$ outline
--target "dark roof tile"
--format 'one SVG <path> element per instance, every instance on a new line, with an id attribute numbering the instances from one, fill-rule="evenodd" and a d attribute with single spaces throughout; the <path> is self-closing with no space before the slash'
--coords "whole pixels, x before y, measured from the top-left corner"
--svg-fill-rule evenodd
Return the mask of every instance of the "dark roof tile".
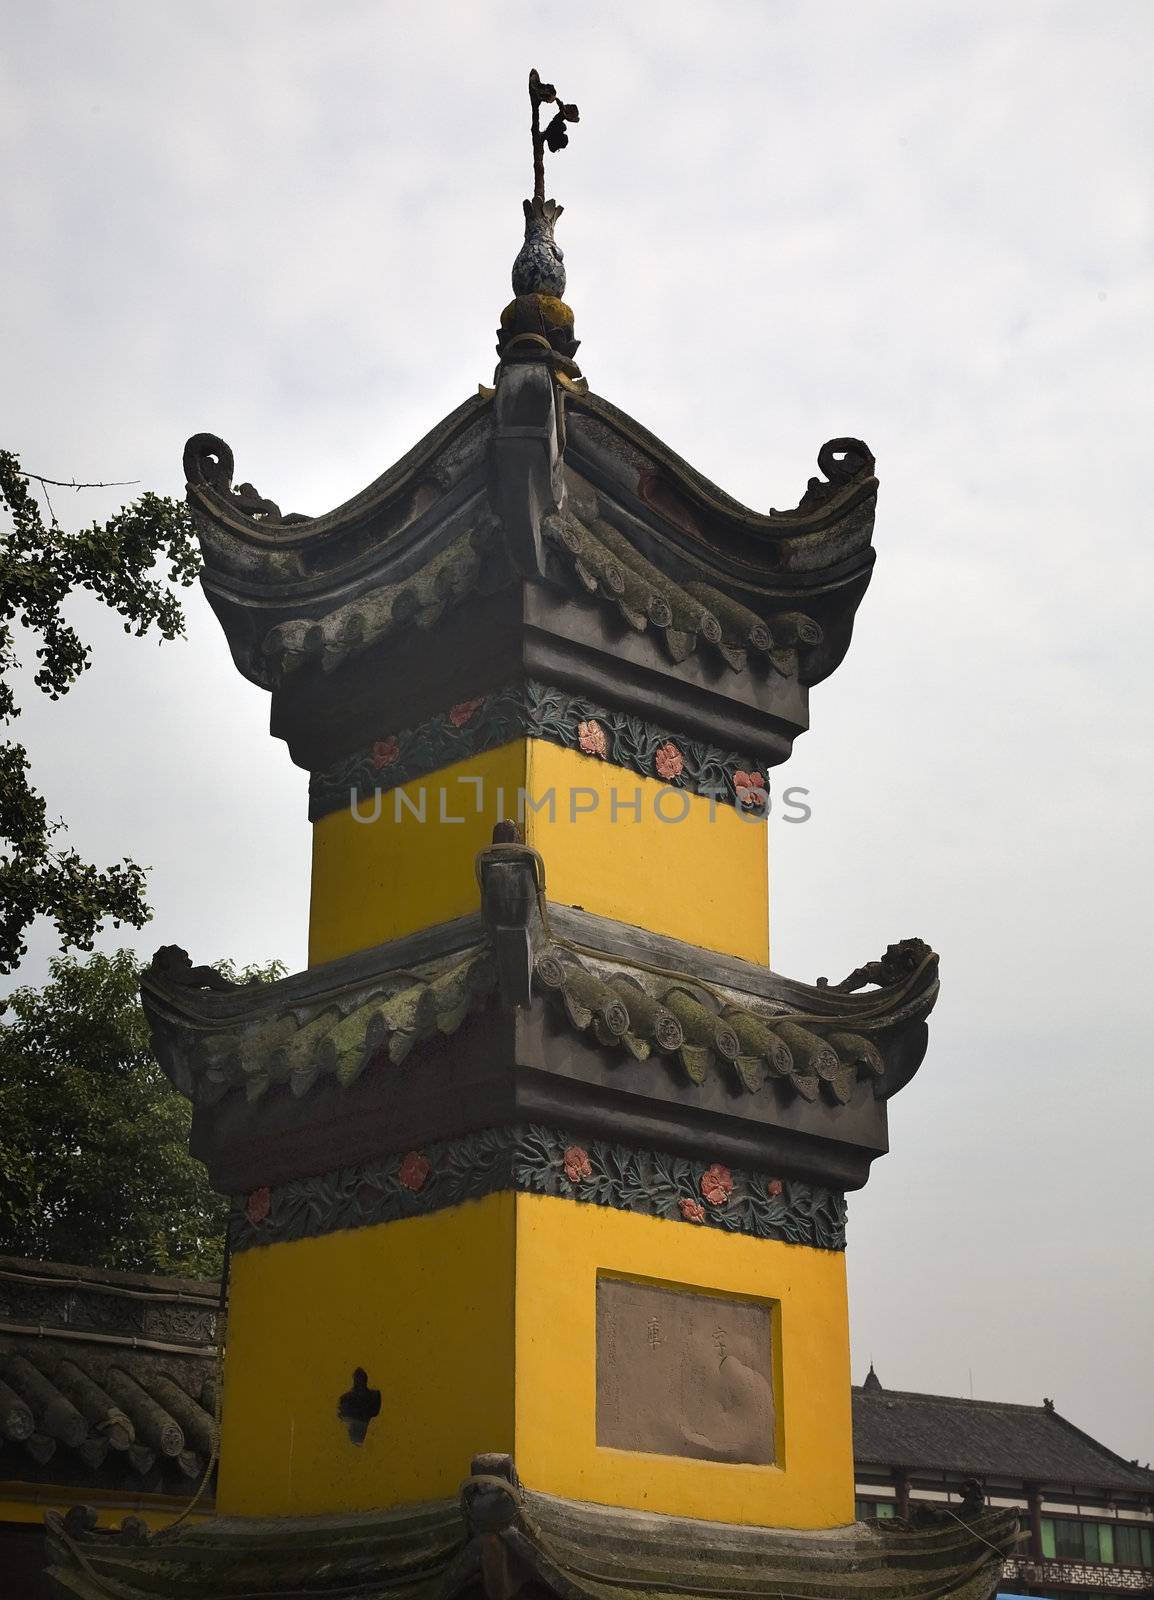
<path id="1" fill-rule="evenodd" d="M 854 1455 L 859 1466 L 873 1465 L 992 1478 L 1009 1478 L 1057 1486 L 1131 1490 L 1154 1494 L 1154 1472 L 1136 1467 L 1090 1437 L 1049 1407 L 995 1402 L 884 1389 L 875 1378 L 873 1383 L 853 1390 Z"/>
<path id="2" fill-rule="evenodd" d="M 205 1404 L 205 1379 L 212 1363 L 200 1354 L 178 1361 L 123 1347 L 96 1348 L 44 1339 L 14 1338 L 0 1334 L 0 1476 L 17 1481 L 48 1478 L 57 1483 L 134 1486 L 142 1490 L 178 1492 L 204 1470 L 216 1424 Z"/>
<path id="3" fill-rule="evenodd" d="M 190 1481 L 199 1480 L 211 1455 L 215 1426 L 215 1373 L 220 1289 L 216 1284 L 0 1257 L 0 1476 L 8 1480 L 148 1493 L 187 1494 Z"/>
<path id="4" fill-rule="evenodd" d="M 125 1600 L 150 1600 L 162 1576 L 165 1594 L 182 1600 L 243 1591 L 249 1599 L 338 1592 L 348 1600 L 374 1600 L 386 1593 L 410 1600 L 457 1600 L 476 1593 L 482 1553 L 507 1565 L 523 1589 L 547 1600 L 639 1600 L 654 1596 L 704 1600 L 740 1595 L 760 1600 L 892 1600 L 896 1596 L 934 1596 L 941 1600 L 989 1600 L 1005 1558 L 1019 1542 L 1013 1513 L 986 1514 L 970 1526 L 955 1518 L 923 1526 L 879 1522 L 803 1531 L 733 1525 L 572 1502 L 521 1490 L 512 1471 L 500 1473 L 501 1457 L 480 1457 L 458 1500 L 354 1514 L 333 1514 L 303 1519 L 220 1517 L 200 1527 L 190 1521 L 150 1537 L 132 1523 L 118 1536 L 86 1527 L 82 1514 L 66 1519 L 49 1513 L 50 1574 L 62 1594 L 95 1600 L 114 1589 Z"/>

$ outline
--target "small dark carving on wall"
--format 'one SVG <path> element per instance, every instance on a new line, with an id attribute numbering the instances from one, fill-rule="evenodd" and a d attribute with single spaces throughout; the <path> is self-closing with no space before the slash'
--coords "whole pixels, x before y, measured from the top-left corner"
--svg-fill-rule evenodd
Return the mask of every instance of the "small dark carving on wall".
<path id="1" fill-rule="evenodd" d="M 379 1415 L 381 1408 L 381 1394 L 379 1389 L 369 1387 L 367 1375 L 363 1368 L 357 1367 L 352 1374 L 352 1387 L 341 1396 L 338 1405 L 338 1418 L 346 1424 L 350 1441 L 357 1446 L 364 1442 L 370 1422 Z"/>
<path id="2" fill-rule="evenodd" d="M 94 1508 L 84 1504 L 75 1504 L 68 1509 L 63 1516 L 62 1523 L 65 1532 L 70 1538 L 77 1540 L 94 1532 L 98 1524 L 98 1515 Z"/>

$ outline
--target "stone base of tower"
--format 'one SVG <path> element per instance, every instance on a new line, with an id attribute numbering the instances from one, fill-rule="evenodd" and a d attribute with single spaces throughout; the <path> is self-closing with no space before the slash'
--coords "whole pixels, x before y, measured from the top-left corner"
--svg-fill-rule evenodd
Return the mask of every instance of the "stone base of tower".
<path id="1" fill-rule="evenodd" d="M 768 1527 L 824 1528 L 853 1520 L 853 1486 L 848 1336 L 843 1255 L 838 1251 L 749 1237 L 545 1195 L 504 1192 L 430 1215 L 245 1250 L 233 1258 L 218 1501 L 222 1514 L 295 1516 L 412 1504 L 453 1495 L 466 1462 L 483 1450 L 513 1455 L 524 1485 L 545 1493 L 618 1507 Z M 358 1368 L 380 1411 L 359 1430 L 337 1416 Z M 570 1160 L 579 1183 L 584 1152 L 575 1144 Z"/>
<path id="2" fill-rule="evenodd" d="M 249 1600 L 290 1600 L 327 1594 L 346 1600 L 379 1600 L 383 1594 L 421 1600 L 608 1600 L 623 1595 L 677 1596 L 688 1600 L 893 1600 L 990 1600 L 1019 1537 L 1015 1516 L 1003 1511 L 963 1518 L 950 1512 L 931 1512 L 916 1525 L 894 1518 L 822 1530 L 783 1530 L 633 1512 L 526 1490 L 509 1456 L 488 1454 L 475 1458 L 457 1497 L 394 1510 L 300 1518 L 217 1517 L 200 1528 L 187 1523 L 148 1539 L 135 1527 L 119 1536 L 94 1532 L 84 1519 L 49 1515 L 50 1579 L 63 1600 Z"/>

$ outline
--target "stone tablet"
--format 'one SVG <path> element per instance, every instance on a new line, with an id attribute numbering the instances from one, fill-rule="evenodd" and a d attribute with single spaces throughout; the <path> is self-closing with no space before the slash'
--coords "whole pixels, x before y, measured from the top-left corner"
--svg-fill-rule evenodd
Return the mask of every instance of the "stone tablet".
<path id="1" fill-rule="evenodd" d="M 597 1282 L 597 1445 L 722 1462 L 768 1465 L 775 1461 L 775 1426 L 772 1351 L 772 1319 L 770 1303 L 672 1288 L 607 1276 Z"/>

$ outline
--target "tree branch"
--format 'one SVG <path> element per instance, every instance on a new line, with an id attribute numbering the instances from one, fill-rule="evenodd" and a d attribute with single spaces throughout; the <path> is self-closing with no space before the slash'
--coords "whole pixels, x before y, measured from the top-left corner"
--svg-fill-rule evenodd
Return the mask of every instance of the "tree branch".
<path id="1" fill-rule="evenodd" d="M 25 478 L 46 485 L 76 489 L 133 486 L 137 484 L 142 480 L 124 480 L 88 482 L 57 480 L 20 469 L 20 474 Z"/>

